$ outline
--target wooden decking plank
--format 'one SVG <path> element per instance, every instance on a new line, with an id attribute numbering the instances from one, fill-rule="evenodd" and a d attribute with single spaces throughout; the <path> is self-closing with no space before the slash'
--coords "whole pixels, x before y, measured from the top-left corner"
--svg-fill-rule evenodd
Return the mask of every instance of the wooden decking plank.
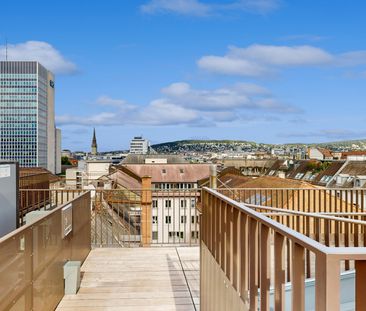
<path id="1" fill-rule="evenodd" d="M 77 295 L 69 295 L 64 297 L 57 309 L 59 311 L 84 310 L 93 311 L 106 310 L 116 311 L 120 310 L 129 311 L 141 310 L 152 311 L 158 310 L 171 311 L 188 311 L 199 310 L 199 248 L 163 248 L 137 248 L 93 249 L 81 269 L 83 274 L 80 290 Z M 192 302 L 197 304 L 196 310 Z"/>

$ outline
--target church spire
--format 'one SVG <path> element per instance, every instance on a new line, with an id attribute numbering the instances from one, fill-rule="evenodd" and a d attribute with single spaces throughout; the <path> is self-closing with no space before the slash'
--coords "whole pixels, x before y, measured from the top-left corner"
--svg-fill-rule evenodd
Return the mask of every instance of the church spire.
<path id="1" fill-rule="evenodd" d="M 93 136 L 91 148 L 91 154 L 93 155 L 97 155 L 97 143 L 96 136 L 95 127 L 93 131 Z"/>

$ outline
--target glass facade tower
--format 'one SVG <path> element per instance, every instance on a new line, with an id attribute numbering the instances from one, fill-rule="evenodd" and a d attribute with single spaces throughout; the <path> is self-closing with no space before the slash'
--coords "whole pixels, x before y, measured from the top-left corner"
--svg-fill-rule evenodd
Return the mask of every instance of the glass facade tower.
<path id="1" fill-rule="evenodd" d="M 32 167 L 41 166 L 55 173 L 55 153 L 56 143 L 55 139 L 56 135 L 54 125 L 54 89 L 53 75 L 39 63 L 34 61 L 0 61 L 0 160 L 14 160 L 19 162 L 20 166 L 27 167 Z"/>

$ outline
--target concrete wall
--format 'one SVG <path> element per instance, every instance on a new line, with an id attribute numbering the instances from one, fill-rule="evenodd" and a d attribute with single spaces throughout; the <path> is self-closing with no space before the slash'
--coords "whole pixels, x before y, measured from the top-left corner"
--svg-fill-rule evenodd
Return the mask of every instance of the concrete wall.
<path id="1" fill-rule="evenodd" d="M 55 111 L 54 106 L 55 92 L 54 77 L 52 73 L 48 71 L 47 82 L 48 85 L 47 94 L 48 115 L 47 120 L 48 124 L 47 125 L 47 164 L 47 169 L 53 173 L 56 173 L 55 155 L 56 143 L 55 144 L 56 139 L 55 120 Z"/>
<path id="2" fill-rule="evenodd" d="M 18 164 L 15 162 L 12 163 L 8 162 L 0 162 L 0 238 L 14 230 L 18 227 L 18 216 L 19 204 L 18 183 L 19 185 Z"/>
<path id="3" fill-rule="evenodd" d="M 56 174 L 60 174 L 61 172 L 61 149 L 62 141 L 61 130 L 56 128 L 56 132 L 55 147 L 55 172 Z"/>

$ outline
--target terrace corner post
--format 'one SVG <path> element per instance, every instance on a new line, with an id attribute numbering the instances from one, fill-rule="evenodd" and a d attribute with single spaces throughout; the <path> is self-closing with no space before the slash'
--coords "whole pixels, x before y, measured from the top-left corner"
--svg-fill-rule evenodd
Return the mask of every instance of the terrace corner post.
<path id="1" fill-rule="evenodd" d="M 366 310 L 366 281 L 365 283 L 366 277 L 366 260 L 358 260 L 360 261 L 355 261 L 356 278 L 355 287 L 355 310 L 358 311 Z"/>
<path id="2" fill-rule="evenodd" d="M 316 277 L 315 286 L 315 311 L 340 311 L 340 260 L 335 256 L 327 254 L 321 253 L 317 253 L 316 256 L 315 279 Z"/>
<path id="3" fill-rule="evenodd" d="M 213 163 L 210 167 L 210 171 L 209 184 L 210 188 L 216 190 L 217 188 L 217 176 L 216 165 L 213 165 Z"/>
<path id="4" fill-rule="evenodd" d="M 151 207 L 152 201 L 152 191 L 151 176 L 142 176 L 142 184 L 141 207 L 141 240 L 142 246 L 150 246 L 152 239 L 152 205 Z"/>

